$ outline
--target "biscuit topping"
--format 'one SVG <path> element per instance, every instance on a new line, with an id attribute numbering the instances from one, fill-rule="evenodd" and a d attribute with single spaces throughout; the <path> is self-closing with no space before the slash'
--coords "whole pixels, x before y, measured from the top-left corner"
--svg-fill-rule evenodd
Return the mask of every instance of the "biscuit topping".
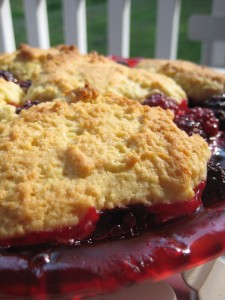
<path id="1" fill-rule="evenodd" d="M 182 60 L 169 60 L 147 59 L 143 59 L 137 64 L 137 68 L 146 69 L 150 71 L 159 74 L 163 74 L 173 79 L 183 88 L 186 93 L 188 98 L 192 99 L 195 103 L 199 103 L 203 102 L 211 96 L 220 94 L 224 93 L 225 87 L 225 75 L 205 66 L 201 66 L 191 62 Z"/>
<path id="2" fill-rule="evenodd" d="M 0 211 L 1 217 L 0 238 L 16 237 L 39 231 L 47 231 L 77 225 L 92 207 L 99 211 L 124 207 L 128 205 L 141 204 L 151 206 L 161 203 L 168 204 L 187 201 L 193 198 L 195 189 L 206 176 L 206 163 L 210 155 L 206 142 L 198 135 L 189 136 L 175 125 L 171 111 L 143 106 L 135 101 L 114 96 L 101 97 L 69 104 L 63 101 L 58 100 L 33 106 L 28 110 L 24 110 L 13 120 L 1 125 L 0 146 Z"/>

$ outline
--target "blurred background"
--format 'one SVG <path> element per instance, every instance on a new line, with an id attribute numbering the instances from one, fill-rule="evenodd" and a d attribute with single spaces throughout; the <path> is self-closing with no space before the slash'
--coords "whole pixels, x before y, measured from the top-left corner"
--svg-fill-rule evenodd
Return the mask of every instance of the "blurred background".
<path id="1" fill-rule="evenodd" d="M 155 31 L 156 21 L 156 5 L 157 0 L 132 0 L 131 5 L 131 17 L 130 54 L 131 57 L 135 57 L 139 56 L 144 57 L 152 57 L 154 52 Z M 188 39 L 187 30 L 187 25 L 190 15 L 195 14 L 210 14 L 212 0 L 182 0 L 179 39 L 178 58 L 190 60 L 196 62 L 200 62 L 200 42 L 193 42 Z M 102 54 L 106 54 L 107 34 L 107 0 L 86 0 L 87 10 L 87 19 L 88 51 L 95 50 Z M 62 7 L 61 0 L 48 0 L 47 5 L 49 20 L 50 41 L 52 46 L 64 43 L 63 39 L 62 14 Z M 17 47 L 21 43 L 26 43 L 27 41 L 23 8 L 23 4 L 22 0 L 11 0 L 11 6 Z"/>

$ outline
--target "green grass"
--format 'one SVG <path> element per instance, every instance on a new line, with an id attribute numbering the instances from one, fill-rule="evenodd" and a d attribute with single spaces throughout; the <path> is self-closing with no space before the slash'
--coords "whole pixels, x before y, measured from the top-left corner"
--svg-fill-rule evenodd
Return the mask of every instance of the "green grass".
<path id="1" fill-rule="evenodd" d="M 156 21 L 156 14 L 157 0 L 132 0 L 131 9 L 131 32 L 130 39 L 131 51 L 130 55 L 135 56 L 152 57 L 154 54 L 154 44 L 156 31 L 155 27 Z M 200 58 L 200 43 L 188 40 L 187 29 L 188 20 L 191 14 L 209 14 L 210 12 L 212 0 L 183 0 L 182 5 L 180 27 L 179 39 L 178 58 L 199 62 Z M 87 6 L 87 16 L 88 24 L 87 28 L 88 34 L 88 50 L 95 50 L 103 54 L 107 54 L 107 0 L 86 0 Z M 48 13 L 49 19 L 49 28 L 51 45 L 55 45 L 64 43 L 63 36 L 62 5 L 60 0 L 47 0 Z M 17 46 L 21 43 L 27 42 L 24 17 L 22 4 L 22 0 L 11 0 L 11 5 Z"/>

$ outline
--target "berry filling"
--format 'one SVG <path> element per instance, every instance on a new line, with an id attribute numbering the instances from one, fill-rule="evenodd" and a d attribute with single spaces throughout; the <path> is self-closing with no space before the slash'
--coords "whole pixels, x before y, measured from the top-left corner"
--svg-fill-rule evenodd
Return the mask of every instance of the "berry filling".
<path id="1" fill-rule="evenodd" d="M 193 199 L 183 202 L 177 202 L 173 204 L 159 204 L 150 206 L 139 204 L 97 212 L 94 208 L 91 208 L 79 223 L 78 225 L 60 229 L 41 232 L 33 232 L 24 236 L 19 237 L 0 240 L 0 247 L 4 247 L 27 246 L 37 244 L 61 244 L 79 246 L 82 244 L 91 243 L 101 240 L 121 239 L 133 237 L 149 230 L 157 227 L 172 220 L 176 220 L 193 214 L 200 206 L 201 202 L 201 195 L 205 185 L 203 181 L 195 190 L 195 195 Z"/>
<path id="2" fill-rule="evenodd" d="M 140 204 L 135 205 L 131 205 L 127 207 L 117 209 L 109 210 L 105 210 L 100 213 L 100 218 L 97 224 L 96 229 L 88 241 L 94 242 L 93 241 L 108 239 L 122 239 L 137 236 L 144 232 L 151 230 L 171 221 L 177 220 L 183 217 L 189 216 L 195 212 L 199 207 L 201 203 L 201 195 L 205 185 L 203 181 L 195 191 L 195 195 L 193 199 L 183 202 L 177 202 L 173 204 L 157 204 L 153 206 L 148 206 Z"/>
<path id="3" fill-rule="evenodd" d="M 23 246 L 27 246 L 37 244 L 68 244 L 79 245 L 81 240 L 85 239 L 91 235 L 95 228 L 96 223 L 99 218 L 99 215 L 94 208 L 90 208 L 88 212 L 81 220 L 78 225 L 64 228 L 59 228 L 59 229 L 40 232 L 33 232 L 24 236 L 6 239 L 0 241 L 0 247 Z"/>
<path id="4" fill-rule="evenodd" d="M 212 155 L 207 167 L 207 177 L 206 186 L 203 192 L 202 196 L 202 200 L 205 206 L 207 206 L 211 205 L 220 201 L 224 201 L 225 199 L 225 137 L 224 133 L 221 133 L 216 139 L 212 141 L 211 146 L 212 151 Z"/>
<path id="5" fill-rule="evenodd" d="M 186 101 L 183 101 L 179 104 L 174 100 L 167 97 L 161 94 L 156 94 L 151 96 L 144 100 L 143 105 L 154 106 L 159 106 L 165 109 L 170 109 L 174 112 L 175 116 L 174 117 L 174 121 L 180 129 L 184 130 L 189 135 L 197 134 L 201 135 L 204 139 L 208 140 L 213 137 L 217 135 L 219 131 L 219 120 L 215 116 L 212 110 L 205 108 L 198 107 L 192 108 L 187 107 Z"/>
<path id="6" fill-rule="evenodd" d="M 135 66 L 141 59 L 142 58 L 130 58 L 128 59 L 117 56 L 111 55 L 113 56 L 109 56 L 109 58 L 115 61 L 120 64 L 124 65 L 128 67 L 132 67 L 131 68 Z"/>
<path id="7" fill-rule="evenodd" d="M 216 95 L 211 98 L 204 101 L 201 104 L 200 103 L 201 107 L 206 107 L 212 110 L 214 114 L 219 120 L 219 128 L 221 131 L 225 131 L 225 94 L 221 94 L 223 95 Z M 193 105 L 192 102 L 191 104 Z"/>
<path id="8" fill-rule="evenodd" d="M 20 248 L 2 249 L 0 253 L 0 297 L 20 300 L 43 299 L 49 300 L 54 299 L 86 299 L 86 297 L 112 292 L 116 289 L 145 280 L 161 280 L 175 272 L 179 272 L 186 268 L 192 267 L 223 254 L 225 250 L 225 241 L 224 237 L 225 231 L 225 204 L 206 209 L 202 208 L 195 214 L 190 217 L 154 229 L 136 237 L 129 239 L 95 243 L 78 247 L 68 246 L 55 246 L 41 245 L 28 248 Z"/>
<path id="9" fill-rule="evenodd" d="M 151 95 L 143 101 L 142 105 L 147 105 L 151 107 L 155 107 L 159 106 L 164 109 L 169 109 L 173 111 L 175 115 L 181 115 L 185 113 L 188 109 L 186 100 L 184 100 L 179 104 L 178 105 L 177 101 L 164 95 L 160 93 L 156 93 Z"/>
<path id="10" fill-rule="evenodd" d="M 209 109 L 197 107 L 196 108 L 188 109 L 181 115 L 175 115 L 175 117 L 174 121 L 180 129 L 185 130 L 188 134 L 189 135 L 198 134 L 202 136 L 203 138 L 207 140 L 217 135 L 219 131 L 219 124 L 212 111 Z"/>

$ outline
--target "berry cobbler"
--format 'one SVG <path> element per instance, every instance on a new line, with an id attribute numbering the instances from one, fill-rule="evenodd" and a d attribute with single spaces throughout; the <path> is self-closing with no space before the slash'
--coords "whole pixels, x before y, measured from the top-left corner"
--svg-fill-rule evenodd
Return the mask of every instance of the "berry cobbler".
<path id="1" fill-rule="evenodd" d="M 201 72 L 201 66 L 193 66 L 197 79 L 187 79 L 192 66 L 182 62 L 174 62 L 175 66 L 165 67 L 169 62 L 165 63 L 149 60 L 138 62 L 136 67 L 131 67 L 93 52 L 85 55 L 80 54 L 75 46 L 60 46 L 47 50 L 43 50 L 23 45 L 12 54 L 0 54 L 0 256 L 0 294 L 24 298 L 47 299 L 57 295 L 67 295 L 68 299 L 78 299 L 100 293 L 102 285 L 96 275 L 96 269 L 105 281 L 105 290 L 113 289 L 122 285 L 155 276 L 149 274 L 158 267 L 150 267 L 157 257 L 165 263 L 160 272 L 165 275 L 170 268 L 165 257 L 175 251 L 173 267 L 185 264 L 189 250 L 177 236 L 183 236 L 183 242 L 187 231 L 186 221 L 192 219 L 192 228 L 197 216 L 206 225 L 205 210 L 224 201 L 225 181 L 224 145 L 224 77 L 207 69 Z M 170 227 L 177 232 L 176 241 L 171 240 Z M 168 241 L 171 251 L 163 252 L 166 248 L 163 241 Z M 135 275 L 129 264 L 139 268 Z M 14 287 L 6 282 L 10 277 Z M 210 221 L 214 215 L 207 214 Z M 162 239 L 157 242 L 157 233 Z M 118 273 L 125 275 L 123 280 Z M 21 277 L 16 276 L 18 269 Z M 148 65 L 153 61 L 153 67 Z M 143 242 L 147 236 L 148 242 Z"/>

